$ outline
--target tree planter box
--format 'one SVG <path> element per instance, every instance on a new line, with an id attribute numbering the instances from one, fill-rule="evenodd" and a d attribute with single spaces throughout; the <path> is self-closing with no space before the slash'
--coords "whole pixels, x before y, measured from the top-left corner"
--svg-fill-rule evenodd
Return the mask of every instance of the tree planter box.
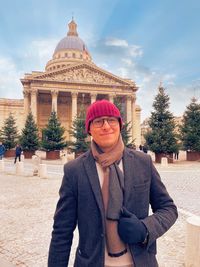
<path id="1" fill-rule="evenodd" d="M 31 159 L 32 157 L 35 153 L 35 151 L 23 151 L 24 157 L 26 159 Z"/>
<path id="2" fill-rule="evenodd" d="M 155 153 L 155 162 L 157 163 L 161 163 L 161 161 L 162 157 L 166 157 L 168 162 L 169 163 L 173 163 L 173 153 L 167 153 L 169 154 L 161 153 Z"/>
<path id="3" fill-rule="evenodd" d="M 54 151 L 47 151 L 46 154 L 46 159 L 47 159 L 51 160 L 60 159 L 60 151 L 56 150 Z"/>
<path id="4" fill-rule="evenodd" d="M 199 161 L 200 159 L 200 152 L 192 151 L 187 151 L 186 156 L 187 161 Z"/>
<path id="5" fill-rule="evenodd" d="M 5 154 L 3 155 L 6 157 L 15 157 L 15 149 L 9 149 L 11 150 L 6 150 Z"/>

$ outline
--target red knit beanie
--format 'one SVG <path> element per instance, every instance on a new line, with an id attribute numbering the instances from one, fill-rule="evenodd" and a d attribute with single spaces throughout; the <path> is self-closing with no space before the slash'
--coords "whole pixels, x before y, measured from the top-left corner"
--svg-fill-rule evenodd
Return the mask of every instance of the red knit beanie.
<path id="1" fill-rule="evenodd" d="M 112 103 L 107 100 L 103 99 L 104 100 L 99 100 L 93 103 L 88 107 L 86 116 L 85 125 L 87 133 L 89 132 L 90 124 L 94 119 L 99 117 L 106 116 L 110 116 L 119 118 L 120 128 L 121 130 L 123 124 L 121 115 L 119 109 Z"/>

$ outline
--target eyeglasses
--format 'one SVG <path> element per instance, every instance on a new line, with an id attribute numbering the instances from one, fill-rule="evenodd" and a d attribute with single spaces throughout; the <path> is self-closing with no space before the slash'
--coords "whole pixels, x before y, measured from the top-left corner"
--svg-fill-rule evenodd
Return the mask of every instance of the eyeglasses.
<path id="1" fill-rule="evenodd" d="M 92 125 L 96 128 L 101 128 L 104 124 L 106 120 L 107 122 L 111 127 L 113 126 L 117 126 L 119 122 L 118 118 L 114 117 L 109 117 L 107 118 L 99 118 L 95 119 L 92 121 Z"/>

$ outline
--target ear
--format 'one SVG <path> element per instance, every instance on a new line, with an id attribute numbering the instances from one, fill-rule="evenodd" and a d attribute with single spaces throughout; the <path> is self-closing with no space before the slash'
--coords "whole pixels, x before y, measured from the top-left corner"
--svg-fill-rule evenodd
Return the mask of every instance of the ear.
<path id="1" fill-rule="evenodd" d="M 88 133 L 91 137 L 91 132 L 89 131 L 88 132 Z"/>

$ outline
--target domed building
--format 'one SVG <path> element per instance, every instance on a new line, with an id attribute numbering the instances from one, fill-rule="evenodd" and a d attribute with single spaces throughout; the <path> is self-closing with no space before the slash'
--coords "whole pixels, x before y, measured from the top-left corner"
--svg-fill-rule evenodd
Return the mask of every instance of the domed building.
<path id="1" fill-rule="evenodd" d="M 103 98 L 112 101 L 116 98 L 121 102 L 124 109 L 125 120 L 132 123 L 132 136 L 135 141 L 136 145 L 140 145 L 140 108 L 136 104 L 136 92 L 138 88 L 133 80 L 128 79 L 124 79 L 113 74 L 99 67 L 93 63 L 92 58 L 86 45 L 82 39 L 78 36 L 77 25 L 73 19 L 68 25 L 68 31 L 66 36 L 60 40 L 56 47 L 52 57 L 47 63 L 44 72 L 40 72 L 34 71 L 30 74 L 26 74 L 21 80 L 23 87 L 24 100 L 23 101 L 23 108 L 18 115 L 19 124 L 22 129 L 24 122 L 30 109 L 40 130 L 46 125 L 52 110 L 56 111 L 59 119 L 62 125 L 66 128 L 65 136 L 68 141 L 70 138 L 68 131 L 74 119 L 79 112 L 82 106 L 86 109 L 89 105 L 95 101 Z M 16 113 L 19 112 L 20 103 L 16 108 Z M 0 114 L 1 112 L 1 99 L 0 101 Z M 4 110 L 6 108 L 4 104 Z"/>

